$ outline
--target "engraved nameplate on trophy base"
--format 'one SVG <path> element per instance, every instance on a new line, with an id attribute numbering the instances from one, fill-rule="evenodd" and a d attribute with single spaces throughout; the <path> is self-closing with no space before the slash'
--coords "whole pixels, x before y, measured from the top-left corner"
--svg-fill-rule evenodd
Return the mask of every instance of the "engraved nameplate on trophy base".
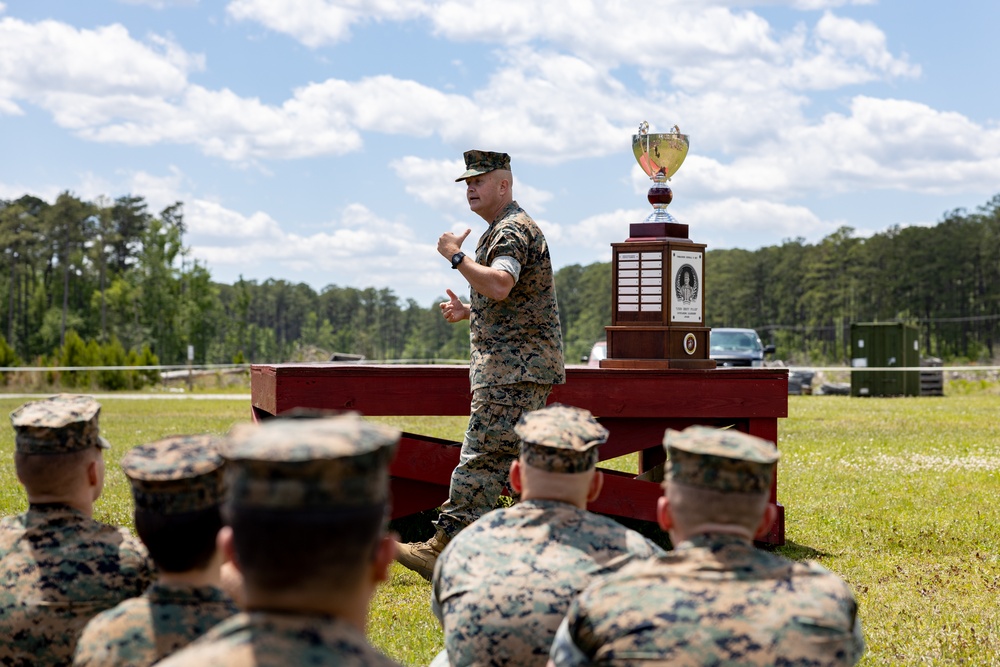
<path id="1" fill-rule="evenodd" d="M 709 330 L 704 324 L 704 244 L 666 240 L 643 240 L 633 239 L 623 243 L 613 243 L 612 278 L 612 325 L 606 328 L 609 358 L 600 361 L 601 368 L 715 368 L 715 361 L 708 358 Z"/>

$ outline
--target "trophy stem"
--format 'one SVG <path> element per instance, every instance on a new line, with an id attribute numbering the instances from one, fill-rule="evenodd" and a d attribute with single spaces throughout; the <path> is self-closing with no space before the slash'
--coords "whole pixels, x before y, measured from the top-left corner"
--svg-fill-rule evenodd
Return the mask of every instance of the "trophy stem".
<path id="1" fill-rule="evenodd" d="M 647 199 L 655 210 L 643 222 L 676 223 L 676 219 L 666 210 L 672 199 L 672 190 L 663 182 L 658 180 L 655 185 L 650 188 L 647 195 Z"/>

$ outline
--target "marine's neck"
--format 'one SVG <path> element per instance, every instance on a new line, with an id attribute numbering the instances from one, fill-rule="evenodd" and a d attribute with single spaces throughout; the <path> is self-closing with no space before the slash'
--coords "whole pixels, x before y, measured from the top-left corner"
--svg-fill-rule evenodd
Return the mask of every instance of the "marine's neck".
<path id="1" fill-rule="evenodd" d="M 251 587 L 245 587 L 247 611 L 270 611 L 294 614 L 316 614 L 330 616 L 343 620 L 353 626 L 362 633 L 366 631 L 368 612 L 372 591 L 366 591 L 361 587 L 356 588 L 354 592 L 333 594 L 326 590 L 256 591 Z"/>
<path id="2" fill-rule="evenodd" d="M 202 587 L 212 586 L 218 588 L 221 584 L 221 576 L 220 571 L 222 563 L 221 552 L 216 549 L 216 553 L 205 568 L 189 570 L 184 572 L 159 572 L 158 581 L 163 584 L 179 586 Z"/>
<path id="3" fill-rule="evenodd" d="M 81 494 L 66 495 L 64 494 L 36 494 L 29 491 L 27 494 L 29 503 L 34 505 L 45 504 L 61 504 L 66 505 L 80 512 L 89 518 L 93 518 L 94 504 L 94 500 L 85 495 Z"/>

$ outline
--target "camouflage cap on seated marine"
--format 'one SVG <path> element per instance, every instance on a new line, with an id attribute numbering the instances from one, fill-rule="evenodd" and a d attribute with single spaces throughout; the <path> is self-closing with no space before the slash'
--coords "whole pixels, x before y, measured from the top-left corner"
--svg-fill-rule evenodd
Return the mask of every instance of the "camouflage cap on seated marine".
<path id="1" fill-rule="evenodd" d="M 559 404 L 553 404 L 544 408 L 524 414 L 515 427 L 516 434 L 522 439 L 521 456 L 525 463 L 532 467 L 556 473 L 580 473 L 595 468 L 598 458 L 598 446 L 607 440 L 608 432 L 587 410 Z"/>
<path id="2" fill-rule="evenodd" d="M 718 429 L 702 426 L 691 426 L 681 431 L 667 429 L 663 442 L 669 458 L 667 465 L 667 482 L 708 489 L 726 493 L 765 493 L 770 487 L 779 454 L 774 444 L 764 439 L 731 429 Z"/>
<path id="3" fill-rule="evenodd" d="M 93 447 L 109 449 L 110 445 L 99 433 L 99 423 L 100 403 L 89 395 L 61 394 L 52 397 L 24 404 L 10 414 L 11 422 L 16 432 L 16 452 L 28 454 L 67 454 Z"/>
<path id="4" fill-rule="evenodd" d="M 475 150 L 469 150 L 464 153 L 466 171 L 459 177 L 455 180 L 458 182 L 496 170 L 510 170 L 510 157 L 507 153 L 503 153 Z"/>
<path id="5" fill-rule="evenodd" d="M 122 459 L 120 464 L 131 484 L 135 508 L 163 514 L 177 514 L 207 509 L 221 504 L 225 491 L 223 475 L 224 461 L 219 451 L 222 437 L 205 434 L 173 436 L 139 446 L 129 451 Z"/>
<path id="6" fill-rule="evenodd" d="M 388 467 L 395 453 L 401 431 L 384 425 L 365 421 L 356 412 L 342 415 L 310 418 L 271 419 L 258 424 L 241 424 L 231 429 L 223 454 L 227 461 L 228 502 L 232 507 L 280 510 L 312 509 L 316 510 L 371 506 L 386 503 L 389 495 Z"/>

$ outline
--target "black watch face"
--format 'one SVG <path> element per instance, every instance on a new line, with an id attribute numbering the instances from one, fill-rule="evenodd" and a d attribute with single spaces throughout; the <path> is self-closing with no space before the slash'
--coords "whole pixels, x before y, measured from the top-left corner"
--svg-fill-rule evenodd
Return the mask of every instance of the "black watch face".
<path id="1" fill-rule="evenodd" d="M 461 262 L 465 255 L 460 252 L 452 256 L 451 262 L 453 266 L 457 266 Z"/>

